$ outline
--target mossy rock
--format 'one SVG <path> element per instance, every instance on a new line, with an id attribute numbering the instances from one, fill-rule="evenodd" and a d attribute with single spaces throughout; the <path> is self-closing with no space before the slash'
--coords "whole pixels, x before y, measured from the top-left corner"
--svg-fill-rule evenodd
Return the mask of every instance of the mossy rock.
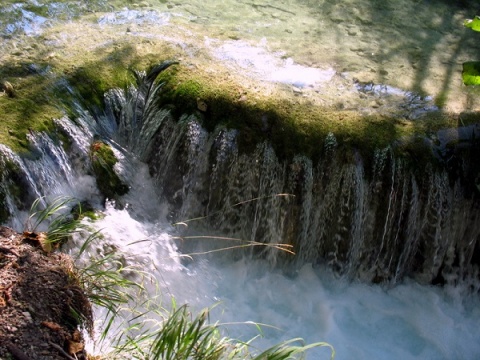
<path id="1" fill-rule="evenodd" d="M 4 156 L 0 155 L 0 183 L 1 181 L 0 190 L 0 224 L 6 223 L 12 214 L 10 212 L 7 202 L 8 197 L 12 198 L 16 207 L 21 210 L 26 210 L 26 204 L 31 203 L 32 199 L 28 191 L 29 185 L 23 173 L 16 163 Z"/>
<path id="2" fill-rule="evenodd" d="M 94 207 L 87 201 L 82 201 L 77 204 L 72 208 L 71 213 L 74 220 L 81 220 L 85 218 L 88 218 L 93 221 L 98 220 L 99 217 L 96 212 Z"/>
<path id="3" fill-rule="evenodd" d="M 107 198 L 111 199 L 115 199 L 119 196 L 126 194 L 129 190 L 128 186 L 121 180 L 115 171 L 114 167 L 118 160 L 110 146 L 101 141 L 94 141 L 90 148 L 90 157 L 92 170 L 96 179 L 97 185 L 102 194 Z"/>
<path id="4" fill-rule="evenodd" d="M 8 209 L 8 207 L 6 203 L 6 197 L 4 192 L 2 188 L 0 188 L 0 224 L 4 224 L 7 222 L 11 215 Z"/>

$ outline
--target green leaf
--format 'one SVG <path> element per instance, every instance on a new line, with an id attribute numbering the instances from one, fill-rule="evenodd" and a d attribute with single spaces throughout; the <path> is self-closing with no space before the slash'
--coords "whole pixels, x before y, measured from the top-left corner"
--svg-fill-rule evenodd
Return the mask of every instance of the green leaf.
<path id="1" fill-rule="evenodd" d="M 480 16 L 474 16 L 476 17 L 472 20 L 473 19 L 468 19 L 464 21 L 464 26 L 468 28 L 471 28 L 472 30 L 480 32 Z"/>
<path id="2" fill-rule="evenodd" d="M 471 62 L 467 62 L 463 63 L 463 67 L 462 78 L 465 85 L 480 85 L 480 61 L 469 61 Z"/>

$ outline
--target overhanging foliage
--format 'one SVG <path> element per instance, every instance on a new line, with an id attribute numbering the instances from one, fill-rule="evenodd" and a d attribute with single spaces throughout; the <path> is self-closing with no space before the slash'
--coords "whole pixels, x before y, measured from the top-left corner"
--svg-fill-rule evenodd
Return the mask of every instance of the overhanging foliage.
<path id="1" fill-rule="evenodd" d="M 469 86 L 470 85 L 480 85 L 480 61 L 471 61 L 463 63 L 462 79 L 465 85 Z M 468 19 L 464 21 L 464 26 L 480 33 L 480 16 L 475 16 L 475 19 Z"/>

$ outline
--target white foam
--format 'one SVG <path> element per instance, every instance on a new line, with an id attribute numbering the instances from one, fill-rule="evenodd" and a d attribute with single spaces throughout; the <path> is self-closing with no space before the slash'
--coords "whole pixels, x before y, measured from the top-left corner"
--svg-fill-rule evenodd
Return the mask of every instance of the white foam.
<path id="1" fill-rule="evenodd" d="M 249 71 L 265 80 L 293 85 L 301 88 L 327 82 L 331 80 L 335 74 L 335 70 L 331 68 L 323 69 L 308 67 L 297 64 L 290 58 L 282 59 L 282 53 L 270 53 L 263 45 L 255 46 L 250 45 L 243 41 L 228 41 L 214 50 L 213 54 L 219 59 L 223 61 L 229 61 L 248 71 Z M 207 46 L 210 42 L 207 39 Z"/>
<path id="2" fill-rule="evenodd" d="M 292 274 L 286 275 L 281 271 L 272 269 L 262 260 L 210 261 L 203 257 L 196 257 L 187 265 L 183 264 L 170 234 L 173 230 L 167 225 L 142 223 L 131 218 L 127 210 L 117 210 L 111 205 L 106 210 L 106 216 L 96 224 L 105 230 L 107 241 L 113 242 L 123 253 L 136 255 L 129 258 L 145 264 L 148 271 L 154 272 L 165 299 L 175 295 L 178 304 L 187 303 L 195 310 L 216 305 L 211 314 L 210 321 L 229 325 L 222 326 L 229 336 L 247 341 L 259 334 L 252 322 L 270 325 L 263 328 L 265 337 L 253 343 L 263 349 L 284 340 L 301 337 L 308 343 L 326 341 L 335 347 L 337 360 L 367 360 L 472 359 L 480 357 L 480 326 L 480 305 L 478 299 L 470 298 L 470 305 L 462 297 L 459 289 L 446 289 L 421 286 L 411 281 L 388 290 L 378 286 L 347 282 L 332 275 L 326 271 L 314 269 L 308 264 Z M 308 352 L 307 359 L 329 359 L 329 350 L 322 348 Z M 132 245 L 125 245 L 147 239 Z"/>

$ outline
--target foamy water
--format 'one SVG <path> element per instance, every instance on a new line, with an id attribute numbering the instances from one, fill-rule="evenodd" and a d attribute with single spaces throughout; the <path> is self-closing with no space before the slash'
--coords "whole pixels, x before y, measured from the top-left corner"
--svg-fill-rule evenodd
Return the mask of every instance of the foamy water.
<path id="1" fill-rule="evenodd" d="M 166 223 L 139 222 L 132 218 L 127 210 L 116 210 L 110 205 L 105 211 L 105 217 L 96 223 L 97 227 L 104 229 L 105 241 L 114 244 L 129 260 L 131 264 L 140 264 L 156 278 L 164 304 L 167 308 L 172 295 L 179 304 L 188 303 L 195 312 L 205 307 L 213 307 L 210 318 L 212 322 L 219 322 L 227 335 L 243 340 L 248 340 L 260 334 L 253 323 L 263 324 L 263 336 L 254 342 L 254 346 L 263 349 L 278 342 L 292 338 L 301 337 L 308 343 L 326 341 L 335 347 L 337 359 L 477 359 L 480 355 L 480 327 L 480 305 L 477 297 L 464 297 L 461 289 L 427 287 L 408 281 L 391 289 L 378 286 L 349 282 L 335 276 L 323 269 L 314 269 L 309 263 L 294 271 L 287 269 L 272 269 L 265 261 L 247 259 L 229 260 L 224 256 L 212 257 L 196 256 L 183 262 L 172 237 L 176 231 Z M 322 348 L 308 352 L 308 359 L 329 359 L 329 349 Z M 159 295 L 158 287 L 151 285 L 152 296 Z"/>

